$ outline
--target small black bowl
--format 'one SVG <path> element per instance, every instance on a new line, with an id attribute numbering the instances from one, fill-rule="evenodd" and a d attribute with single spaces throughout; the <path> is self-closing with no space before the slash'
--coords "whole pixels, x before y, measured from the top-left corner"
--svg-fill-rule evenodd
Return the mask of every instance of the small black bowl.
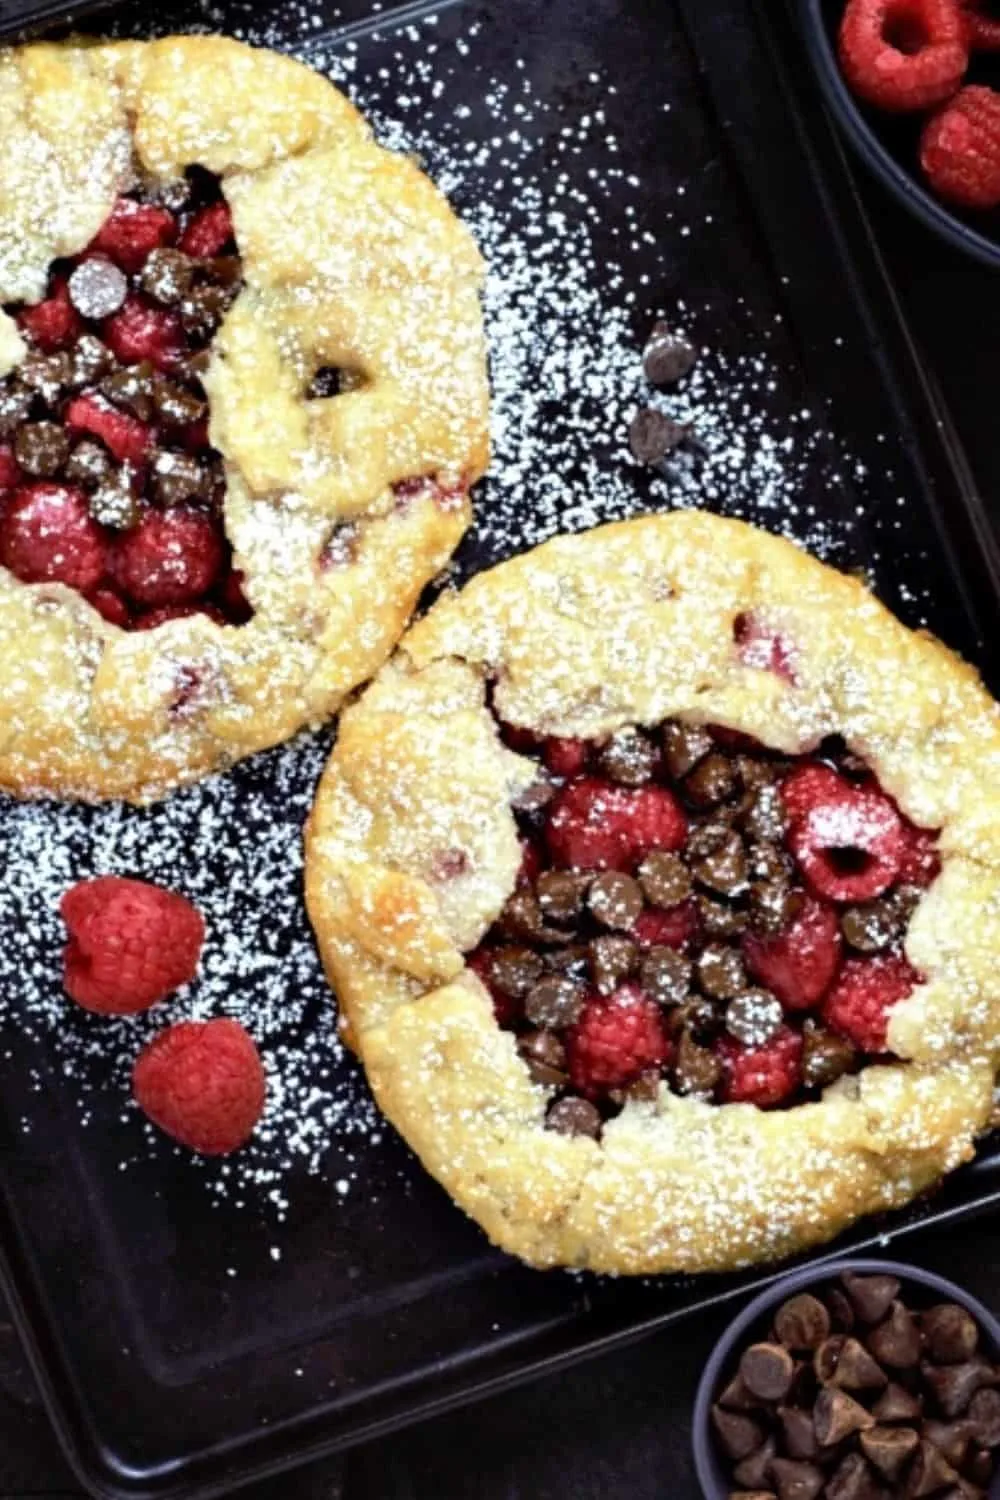
<path id="1" fill-rule="evenodd" d="M 773 1310 L 791 1295 L 829 1285 L 844 1271 L 866 1274 L 892 1274 L 905 1284 L 929 1290 L 936 1299 L 958 1303 L 968 1309 L 980 1329 L 984 1344 L 994 1360 L 1000 1360 L 1000 1322 L 989 1309 L 959 1286 L 915 1265 L 880 1259 L 846 1259 L 826 1262 L 819 1266 L 811 1266 L 778 1278 L 747 1305 L 718 1342 L 699 1381 L 692 1421 L 692 1441 L 697 1476 L 706 1500 L 727 1500 L 734 1487 L 727 1478 L 711 1430 L 710 1412 L 716 1394 L 733 1371 L 734 1356 L 744 1343 L 752 1342 L 754 1334 L 766 1336 Z M 1000 1472 L 998 1468 L 988 1491 L 989 1500 L 1000 1500 Z"/>
<path id="2" fill-rule="evenodd" d="M 801 31 L 826 104 L 854 149 L 869 169 L 908 210 L 936 235 L 985 265 L 1000 269 L 1000 239 L 968 222 L 941 202 L 921 179 L 915 159 L 912 168 L 902 163 L 886 141 L 894 131 L 907 129 L 899 118 L 886 116 L 882 133 L 873 126 L 869 112 L 854 98 L 841 72 L 836 49 L 836 33 L 844 0 L 797 0 Z"/>

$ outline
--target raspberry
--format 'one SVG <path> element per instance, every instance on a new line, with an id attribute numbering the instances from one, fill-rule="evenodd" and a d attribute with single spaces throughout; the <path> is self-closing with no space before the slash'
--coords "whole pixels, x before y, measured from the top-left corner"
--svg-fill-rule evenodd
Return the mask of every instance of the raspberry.
<path id="1" fill-rule="evenodd" d="M 140 270 L 153 250 L 174 243 L 177 231 L 176 220 L 168 210 L 157 205 L 137 203 L 129 199 L 121 198 L 116 203 L 111 214 L 88 248 L 90 252 L 99 252 L 106 255 L 125 271 L 134 274 Z"/>
<path id="2" fill-rule="evenodd" d="M 59 582 L 84 592 L 97 587 L 106 571 L 107 549 L 101 529 L 92 517 L 84 493 L 76 488 L 53 483 L 41 482 L 22 486 L 7 503 L 0 526 L 0 562 L 25 583 Z"/>
<path id="3" fill-rule="evenodd" d="M 727 1035 L 721 1036 L 716 1048 L 724 1070 L 723 1097 L 726 1102 L 747 1102 L 764 1109 L 780 1104 L 796 1091 L 801 1075 L 802 1036 L 784 1025 L 767 1043 L 754 1047 L 746 1047 Z"/>
<path id="4" fill-rule="evenodd" d="M 537 843 L 529 838 L 521 838 L 522 859 L 517 876 L 517 885 L 522 886 L 532 886 L 542 870 L 542 853 Z"/>
<path id="5" fill-rule="evenodd" d="M 698 927 L 697 909 L 693 901 L 687 900 L 677 906 L 666 909 L 647 907 L 640 914 L 628 935 L 642 948 L 661 945 L 679 949 L 684 948 L 694 937 Z"/>
<path id="6" fill-rule="evenodd" d="M 979 51 L 1000 51 L 1000 20 L 983 13 L 985 8 L 985 0 L 961 0 L 966 36 L 971 49 Z"/>
<path id="7" fill-rule="evenodd" d="M 623 1087 L 648 1069 L 662 1066 L 670 1061 L 673 1049 L 666 1032 L 660 1007 L 633 985 L 623 985 L 606 999 L 593 999 L 588 1002 L 579 1021 L 568 1033 L 566 1042 L 569 1074 L 573 1086 L 582 1093 L 594 1096 L 607 1089 Z"/>
<path id="8" fill-rule="evenodd" d="M 0 444 L 0 499 L 17 486 L 21 479 L 21 470 L 14 456 L 12 448 L 6 444 Z"/>
<path id="9" fill-rule="evenodd" d="M 865 1052 L 877 1053 L 885 1050 L 888 1025 L 888 1011 L 909 995 L 922 978 L 902 955 L 888 954 L 865 959 L 852 958 L 845 961 L 836 983 L 823 1004 L 822 1015 L 827 1024 Z"/>
<path id="10" fill-rule="evenodd" d="M 928 121 L 921 137 L 920 162 L 929 183 L 942 198 L 966 208 L 987 209 L 1000 205 L 1000 95 L 988 87 L 969 85 Z"/>
<path id="11" fill-rule="evenodd" d="M 532 730 L 502 722 L 500 726 L 501 736 L 505 745 L 517 753 L 527 755 L 533 753 L 538 747 L 538 738 Z"/>
<path id="12" fill-rule="evenodd" d="M 85 1009 L 105 1014 L 130 1014 L 144 1010 L 194 978 L 204 938 L 204 922 L 199 912 L 181 895 L 142 881 L 110 876 L 83 881 L 70 889 L 62 898 L 60 909 L 70 935 L 64 953 L 64 985 L 70 997 Z"/>
<path id="13" fill-rule="evenodd" d="M 734 623 L 734 640 L 740 660 L 745 666 L 770 672 L 790 682 L 796 681 L 792 665 L 792 650 L 787 640 L 782 634 L 766 624 L 755 612 L 739 614 Z"/>
<path id="14" fill-rule="evenodd" d="M 565 868 L 626 870 L 653 849 L 676 850 L 683 846 L 687 833 L 687 819 L 670 791 L 654 785 L 630 790 L 593 777 L 579 780 L 565 787 L 553 804 L 545 833 L 554 864 Z"/>
<path id="15" fill-rule="evenodd" d="M 200 454 L 211 447 L 209 432 L 209 421 L 207 417 L 186 426 L 180 430 L 180 438 L 184 446 L 188 451 Z"/>
<path id="16" fill-rule="evenodd" d="M 87 596 L 89 603 L 110 623 L 125 629 L 130 621 L 130 611 L 125 601 L 111 587 L 101 586 L 90 592 Z"/>
<path id="17" fill-rule="evenodd" d="M 104 322 L 103 328 L 105 340 L 114 353 L 123 363 L 130 364 L 148 360 L 159 370 L 169 370 L 183 349 L 183 333 L 179 318 L 175 313 L 151 306 L 132 294 L 118 312 Z"/>
<path id="18" fill-rule="evenodd" d="M 891 800 L 878 792 L 854 787 L 842 781 L 838 789 L 824 800 L 817 800 L 802 816 L 794 820 L 788 834 L 789 849 L 810 886 L 821 896 L 840 902 L 866 902 L 882 894 L 898 878 L 905 842 L 901 819 Z"/>
<path id="19" fill-rule="evenodd" d="M 103 399 L 91 394 L 83 394 L 70 401 L 65 413 L 65 425 L 72 435 L 88 433 L 100 439 L 118 461 L 138 465 L 143 461 L 152 443 L 153 436 L 151 428 L 137 418 L 119 410 Z"/>
<path id="20" fill-rule="evenodd" d="M 800 911 L 785 932 L 773 937 L 763 937 L 752 932 L 744 933 L 741 945 L 747 966 L 754 977 L 771 991 L 788 1011 L 807 1009 L 817 1003 L 833 981 L 840 955 L 842 943 L 837 913 L 832 907 L 807 897 Z"/>
<path id="21" fill-rule="evenodd" d="M 849 0 L 841 24 L 839 39 L 840 61 L 846 80 L 854 92 L 869 103 L 888 111 L 899 112 L 925 110 L 951 97 L 960 87 L 970 59 L 965 25 L 956 0 Z"/>
<path id="22" fill-rule="evenodd" d="M 140 631 L 154 629 L 173 620 L 192 617 L 198 615 L 204 615 L 221 625 L 228 623 L 221 611 L 209 604 L 188 604 L 186 605 L 163 606 L 141 614 L 136 618 L 133 628 Z"/>
<path id="23" fill-rule="evenodd" d="M 569 738 L 550 738 L 544 743 L 543 758 L 546 766 L 553 775 L 568 779 L 580 775 L 585 769 L 588 758 L 588 746 L 586 741 Z"/>
<path id="24" fill-rule="evenodd" d="M 467 966 L 475 973 L 489 993 L 497 1022 L 503 1028 L 512 1027 L 521 1016 L 521 1009 L 517 1000 L 498 989 L 493 982 L 493 962 L 496 950 L 482 948 L 467 957 Z"/>
<path id="25" fill-rule="evenodd" d="M 48 298 L 37 304 L 23 309 L 17 316 L 18 325 L 36 347 L 47 354 L 68 348 L 76 342 L 83 332 L 83 324 L 70 299 L 66 279 L 60 278 L 53 282 Z"/>
<path id="26" fill-rule="evenodd" d="M 849 789 L 848 784 L 831 767 L 815 762 L 809 762 L 794 769 L 781 784 L 781 797 L 788 818 L 794 820 L 803 817 L 813 806 L 825 803 Z"/>
<path id="27" fill-rule="evenodd" d="M 224 551 L 216 524 L 207 514 L 180 509 L 164 511 L 149 510 L 138 525 L 117 542 L 113 556 L 113 570 L 120 588 L 135 603 L 152 607 L 191 603 L 210 591 L 223 563 Z"/>
<path id="28" fill-rule="evenodd" d="M 222 1018 L 206 1022 L 181 1022 L 160 1033 L 140 1054 L 133 1069 L 133 1093 L 140 1108 L 157 1126 L 185 1146 L 206 1155 L 224 1155 L 236 1150 L 249 1139 L 263 1111 L 267 1084 L 260 1056 L 252 1037 L 234 1020 Z"/>
<path id="29" fill-rule="evenodd" d="M 937 833 L 921 829 L 904 819 L 902 823 L 904 843 L 898 874 L 899 883 L 927 888 L 936 879 L 941 870 L 941 859 L 937 847 Z"/>
<path id="30" fill-rule="evenodd" d="M 179 247 L 185 253 L 198 258 L 218 256 L 235 235 L 230 208 L 226 202 L 220 200 L 202 209 L 194 216 L 182 235 Z"/>

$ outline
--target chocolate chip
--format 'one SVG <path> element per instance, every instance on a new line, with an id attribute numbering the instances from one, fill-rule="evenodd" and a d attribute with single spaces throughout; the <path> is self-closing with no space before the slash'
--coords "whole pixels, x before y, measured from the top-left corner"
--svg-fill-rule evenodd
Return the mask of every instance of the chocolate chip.
<path id="1" fill-rule="evenodd" d="M 993 1377 L 992 1372 L 987 1362 L 978 1356 L 959 1364 L 938 1366 L 926 1361 L 922 1362 L 920 1368 L 925 1382 L 942 1413 L 949 1418 L 959 1417 L 969 1406 L 974 1395 L 984 1386 L 992 1383 Z"/>
<path id="2" fill-rule="evenodd" d="M 840 925 L 844 938 L 854 950 L 865 953 L 876 953 L 890 946 L 901 934 L 903 927 L 896 912 L 889 903 L 876 902 L 866 905 L 849 908 L 842 913 Z"/>
<path id="3" fill-rule="evenodd" d="M 561 973 L 572 979 L 582 981 L 589 978 L 591 954 L 588 945 L 581 943 L 570 943 L 563 947 L 555 948 L 547 952 L 544 956 L 545 967 L 551 972 Z"/>
<path id="4" fill-rule="evenodd" d="M 805 1459 L 816 1458 L 818 1451 L 818 1444 L 812 1414 L 796 1406 L 781 1406 L 776 1413 L 782 1430 L 782 1444 L 789 1457 Z"/>
<path id="5" fill-rule="evenodd" d="M 879 1424 L 916 1421 L 920 1418 L 923 1407 L 923 1397 L 892 1381 L 881 1394 L 872 1409 L 873 1414 Z"/>
<path id="6" fill-rule="evenodd" d="M 518 1039 L 518 1051 L 525 1062 L 533 1081 L 543 1086 L 562 1087 L 567 1081 L 565 1048 L 561 1040 L 553 1031 L 537 1030 L 524 1035 Z"/>
<path id="7" fill-rule="evenodd" d="M 685 336 L 671 328 L 669 324 L 662 320 L 655 323 L 643 352 L 643 368 L 646 378 L 654 385 L 661 386 L 675 384 L 690 372 L 698 358 L 698 351 Z"/>
<path id="8" fill-rule="evenodd" d="M 643 991 L 660 1004 L 666 1006 L 679 1005 L 686 999 L 690 991 L 692 963 L 682 954 L 666 946 L 657 945 L 646 952 L 640 968 L 640 984 Z"/>
<path id="9" fill-rule="evenodd" d="M 780 846 L 751 840 L 747 848 L 748 874 L 752 881 L 766 882 L 781 882 L 786 884 L 793 878 L 793 864 Z"/>
<path id="10" fill-rule="evenodd" d="M 909 1500 L 922 1500 L 958 1480 L 959 1476 L 938 1448 L 926 1440 L 921 1440 L 916 1450 L 906 1482 L 905 1493 Z"/>
<path id="11" fill-rule="evenodd" d="M 17 384 L 7 384 L 6 386 L 0 385 L 0 437 L 10 437 L 28 417 L 34 401 L 34 392 Z"/>
<path id="12" fill-rule="evenodd" d="M 200 259 L 199 267 L 208 278 L 228 288 L 241 284 L 243 279 L 243 267 L 241 259 L 238 255 L 224 255 Z M 343 389 L 343 377 L 353 375 L 353 371 L 341 370 Z"/>
<path id="13" fill-rule="evenodd" d="M 153 457 L 151 467 L 154 490 L 157 501 L 164 507 L 182 505 L 192 500 L 207 500 L 209 485 L 208 472 L 192 455 L 171 450 L 158 450 Z"/>
<path id="14" fill-rule="evenodd" d="M 526 938 L 539 943 L 562 943 L 566 935 L 546 922 L 534 893 L 528 889 L 515 890 L 507 902 L 500 917 L 500 925 L 504 932 L 518 938 Z"/>
<path id="15" fill-rule="evenodd" d="M 138 524 L 144 514 L 142 505 L 132 486 L 130 474 L 124 466 L 121 470 L 112 471 L 106 479 L 100 482 L 89 497 L 89 508 L 92 515 L 99 524 L 120 531 L 130 530 Z"/>
<path id="16" fill-rule="evenodd" d="M 817 1440 L 821 1447 L 830 1447 L 840 1442 L 850 1434 L 875 1427 L 875 1419 L 864 1407 L 844 1390 L 833 1386 L 825 1386 L 818 1394 L 813 1412 L 813 1422 Z"/>
<path id="17" fill-rule="evenodd" d="M 193 287 L 180 303 L 180 314 L 184 331 L 193 339 L 206 340 L 212 337 L 221 323 L 232 301 L 231 292 L 220 286 L 207 283 Z"/>
<path id="18" fill-rule="evenodd" d="M 548 1111 L 545 1124 L 546 1128 L 562 1135 L 588 1137 L 595 1140 L 600 1137 L 602 1126 L 601 1116 L 595 1106 L 588 1101 L 578 1097 L 569 1097 L 558 1100 L 551 1105 Z"/>
<path id="19" fill-rule="evenodd" d="M 71 273 L 68 283 L 68 294 L 73 305 L 83 317 L 97 321 L 110 317 L 123 306 L 128 292 L 128 280 L 123 271 L 110 260 L 95 256 L 81 261 Z"/>
<path id="20" fill-rule="evenodd" d="M 614 871 L 608 871 L 596 876 L 591 882 L 587 895 L 588 908 L 597 922 L 605 926 L 617 930 L 628 931 L 634 926 L 644 907 L 642 891 L 637 881 L 629 875 Z"/>
<path id="21" fill-rule="evenodd" d="M 830 1329 L 830 1318 L 826 1307 L 818 1298 L 808 1293 L 801 1293 L 789 1299 L 778 1308 L 774 1321 L 775 1333 L 780 1342 L 793 1351 L 813 1351 L 819 1348 L 828 1337 Z"/>
<path id="22" fill-rule="evenodd" d="M 761 1427 L 752 1417 L 728 1410 L 716 1404 L 711 1409 L 712 1424 L 720 1444 L 727 1456 L 738 1461 L 743 1460 L 762 1445 L 765 1436 Z"/>
<path id="23" fill-rule="evenodd" d="M 65 467 L 66 477 L 75 483 L 90 487 L 100 484 L 110 476 L 115 468 L 108 451 L 99 443 L 85 438 L 77 444 L 70 454 Z"/>
<path id="24" fill-rule="evenodd" d="M 535 884 L 535 890 L 541 911 L 546 921 L 561 925 L 570 925 L 581 915 L 587 891 L 593 879 L 592 875 L 558 871 L 547 871 L 540 874 Z"/>
<path id="25" fill-rule="evenodd" d="M 841 1462 L 828 1480 L 824 1494 L 825 1500 L 883 1500 L 883 1493 L 877 1484 L 872 1470 L 863 1456 L 857 1453 L 850 1453 Z"/>
<path id="26" fill-rule="evenodd" d="M 857 1055 L 853 1047 L 844 1039 L 809 1020 L 803 1028 L 803 1048 L 802 1059 L 803 1081 L 807 1088 L 826 1088 L 848 1072 L 855 1064 Z"/>
<path id="27" fill-rule="evenodd" d="M 845 1271 L 840 1279 L 858 1318 L 862 1323 L 873 1324 L 880 1322 L 890 1310 L 900 1291 L 900 1283 L 896 1277 L 884 1274 L 866 1275 Z"/>
<path id="28" fill-rule="evenodd" d="M 739 1369 L 745 1385 L 750 1392 L 766 1401 L 780 1401 L 788 1394 L 795 1371 L 795 1364 L 789 1351 L 779 1343 L 762 1342 L 751 1345 L 744 1353 L 741 1359 Z"/>
<path id="29" fill-rule="evenodd" d="M 822 1472 L 817 1466 L 806 1461 L 782 1458 L 776 1458 L 772 1464 L 772 1472 L 779 1500 L 815 1500 L 823 1488 L 824 1478 Z"/>
<path id="30" fill-rule="evenodd" d="M 932 1306 L 922 1314 L 921 1323 L 929 1357 L 939 1364 L 961 1363 L 972 1358 L 978 1349 L 979 1334 L 977 1324 L 967 1309 L 957 1304 L 949 1303 Z"/>
<path id="31" fill-rule="evenodd" d="M 165 424 L 177 427 L 188 427 L 200 421 L 206 416 L 208 407 L 206 402 L 175 382 L 160 378 L 155 381 L 152 388 L 153 401 L 158 415 Z"/>
<path id="32" fill-rule="evenodd" d="M 966 1477 L 975 1484 L 986 1485 L 993 1479 L 995 1460 L 992 1454 L 986 1448 L 974 1447 L 967 1455 L 964 1466 Z"/>
<path id="33" fill-rule="evenodd" d="M 695 899 L 699 923 L 704 936 L 708 938 L 729 938 L 736 937 L 744 931 L 747 925 L 747 914 L 744 910 L 699 892 Z"/>
<path id="34" fill-rule="evenodd" d="M 738 994 L 730 1001 L 725 1014 L 725 1026 L 730 1035 L 743 1045 L 749 1047 L 762 1046 L 779 1033 L 783 1023 L 783 1012 L 779 1001 L 768 991 L 757 989 L 746 989 Z"/>
<path id="35" fill-rule="evenodd" d="M 705 757 L 684 780 L 683 789 L 684 795 L 694 807 L 705 809 L 716 807 L 733 795 L 736 789 L 736 774 L 731 760 L 715 750 Z"/>
<path id="36" fill-rule="evenodd" d="M 783 876 L 776 880 L 755 880 L 750 887 L 749 915 L 751 928 L 763 937 L 775 937 L 793 924 L 804 904 L 803 893 L 793 888 Z"/>
<path id="37" fill-rule="evenodd" d="M 209 348 L 190 351 L 175 359 L 172 365 L 172 371 L 175 377 L 195 384 L 199 383 L 211 364 L 212 354 Z"/>
<path id="38" fill-rule="evenodd" d="M 661 730 L 664 762 L 671 777 L 678 780 L 686 776 L 699 761 L 714 749 L 714 741 L 706 729 L 699 725 L 691 725 L 668 720 Z"/>
<path id="39" fill-rule="evenodd" d="M 143 361 L 136 365 L 123 368 L 105 377 L 99 385 L 100 392 L 119 407 L 126 409 L 145 422 L 152 416 L 155 372 L 151 362 Z"/>
<path id="40" fill-rule="evenodd" d="M 710 1100 L 722 1077 L 722 1066 L 717 1056 L 709 1049 L 698 1044 L 686 1029 L 680 1036 L 674 1067 L 674 1080 L 677 1092 L 683 1096 Z"/>
<path id="41" fill-rule="evenodd" d="M 848 1390 L 880 1389 L 887 1384 L 887 1377 L 862 1344 L 850 1335 L 837 1334 L 826 1339 L 815 1352 L 814 1366 L 817 1379 L 824 1384 L 829 1384 Z"/>
<path id="42" fill-rule="evenodd" d="M 710 1042 L 721 1033 L 722 1017 L 714 1004 L 705 997 L 693 995 L 679 1005 L 667 1011 L 666 1018 L 668 1034 L 676 1040 L 685 1032 L 689 1032 L 693 1039 L 703 1044 Z"/>
<path id="43" fill-rule="evenodd" d="M 745 1412 L 755 1410 L 761 1406 L 761 1402 L 746 1387 L 738 1371 L 727 1384 L 717 1398 L 718 1404 L 730 1410 Z"/>
<path id="44" fill-rule="evenodd" d="M 894 1301 L 886 1319 L 869 1333 L 867 1341 L 869 1350 L 882 1365 L 894 1369 L 910 1369 L 918 1363 L 922 1346 L 920 1332 L 913 1314 L 898 1301 Z"/>
<path id="45" fill-rule="evenodd" d="M 742 1489 L 738 1491 L 731 1491 L 727 1500 L 778 1500 L 774 1492 L 770 1490 L 764 1491 L 760 1490 L 748 1491 Z"/>
<path id="46" fill-rule="evenodd" d="M 733 1477 L 736 1482 L 747 1489 L 759 1491 L 769 1483 L 772 1477 L 771 1466 L 777 1454 L 776 1444 L 773 1436 L 768 1436 L 757 1451 L 752 1453 L 734 1468 Z"/>
<path id="47" fill-rule="evenodd" d="M 15 457 L 23 470 L 32 477 L 45 478 L 58 474 L 65 464 L 70 452 L 70 441 L 65 429 L 57 423 L 48 421 L 24 423 L 16 432 L 13 447 Z"/>
<path id="48" fill-rule="evenodd" d="M 71 383 L 77 387 L 90 385 L 101 379 L 115 368 L 117 362 L 112 352 L 99 338 L 92 334 L 84 334 L 70 351 Z"/>
<path id="49" fill-rule="evenodd" d="M 63 351 L 46 354 L 32 350 L 17 369 L 17 375 L 20 382 L 39 395 L 48 406 L 55 406 L 72 383 L 72 365 L 69 355 Z"/>
<path id="50" fill-rule="evenodd" d="M 968 1409 L 976 1440 L 980 1446 L 991 1449 L 1000 1446 L 1000 1393 L 995 1389 L 979 1390 L 971 1401 Z"/>
<path id="51" fill-rule="evenodd" d="M 735 900 L 748 889 L 745 848 L 737 832 L 730 830 L 723 842 L 712 852 L 699 859 L 692 866 L 692 874 L 697 882 L 711 891 Z"/>
<path id="52" fill-rule="evenodd" d="M 595 986 L 603 996 L 613 992 L 621 982 L 631 975 L 639 962 L 639 949 L 630 939 L 608 935 L 597 938 L 590 944 L 590 957 Z"/>
<path id="53" fill-rule="evenodd" d="M 638 870 L 639 881 L 646 898 L 654 905 L 665 908 L 676 906 L 685 900 L 691 891 L 691 879 L 689 871 L 679 855 L 664 851 L 654 851 L 645 858 Z"/>
<path id="54" fill-rule="evenodd" d="M 639 464 L 656 465 L 688 438 L 690 427 L 686 424 L 678 423 L 661 410 L 649 406 L 638 409 L 630 423 L 628 433 L 629 450 Z"/>
<path id="55" fill-rule="evenodd" d="M 699 985 L 704 993 L 714 999 L 729 1000 L 746 987 L 747 979 L 742 957 L 737 949 L 718 943 L 713 943 L 704 948 L 697 961 L 697 976 Z"/>
<path id="56" fill-rule="evenodd" d="M 948 1462 L 958 1469 L 962 1468 L 974 1431 L 974 1424 L 965 1418 L 950 1423 L 929 1419 L 921 1424 L 920 1435 L 939 1449 L 944 1455 Z"/>
<path id="57" fill-rule="evenodd" d="M 196 268 L 194 260 L 183 252 L 170 248 L 157 248 L 149 255 L 144 265 L 140 279 L 141 288 L 149 296 L 164 305 L 172 305 L 181 301 L 191 288 Z"/>
<path id="58" fill-rule="evenodd" d="M 543 966 L 541 958 L 532 949 L 512 946 L 498 950 L 490 960 L 490 980 L 497 990 L 510 998 L 523 999 L 542 976 Z"/>
<path id="59" fill-rule="evenodd" d="M 613 735 L 600 751 L 598 759 L 600 768 L 607 777 L 620 784 L 631 786 L 641 786 L 651 780 L 656 764 L 656 752 L 652 743 L 646 735 L 634 728 L 625 728 Z"/>
<path id="60" fill-rule="evenodd" d="M 826 1293 L 826 1299 L 829 1310 L 834 1331 L 847 1333 L 853 1331 L 856 1323 L 856 1317 L 852 1306 L 843 1291 L 838 1286 L 831 1286 Z M 805 1031 L 816 1024 L 808 1020 L 805 1024 Z"/>
<path id="61" fill-rule="evenodd" d="M 859 1440 L 862 1451 L 873 1467 L 891 1481 L 896 1480 L 919 1445 L 920 1437 L 912 1428 L 875 1426 L 868 1431 L 861 1432 Z"/>
<path id="62" fill-rule="evenodd" d="M 758 840 L 767 845 L 774 845 L 783 838 L 786 830 L 786 821 L 784 806 L 779 787 L 771 781 L 754 789 L 748 805 L 740 812 L 741 827 L 748 838 Z"/>
<path id="63" fill-rule="evenodd" d="M 661 1090 L 661 1075 L 657 1069 L 647 1069 L 621 1091 L 621 1103 L 628 1101 L 649 1103 L 658 1101 Z M 613 1098 L 617 1091 L 609 1091 L 609 1095 Z"/>
<path id="64" fill-rule="evenodd" d="M 583 1008 L 585 996 L 583 986 L 568 978 L 553 975 L 541 979 L 529 990 L 525 999 L 525 1015 L 532 1024 L 541 1027 L 565 1028 L 572 1025 L 578 1020 Z"/>

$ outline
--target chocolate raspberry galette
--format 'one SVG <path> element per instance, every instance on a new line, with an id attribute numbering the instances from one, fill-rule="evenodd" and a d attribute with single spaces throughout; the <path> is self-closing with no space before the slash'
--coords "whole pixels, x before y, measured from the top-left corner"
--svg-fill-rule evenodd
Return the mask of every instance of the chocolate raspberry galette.
<path id="1" fill-rule="evenodd" d="M 903 628 L 861 585 L 746 524 L 689 512 L 643 519 L 556 541 L 479 577 L 416 625 L 361 700 L 346 712 L 307 832 L 307 900 L 325 964 L 380 1105 L 430 1170 L 498 1244 L 532 1263 L 624 1272 L 719 1269 L 774 1259 L 831 1236 L 861 1215 L 904 1203 L 969 1156 L 990 1112 L 1000 1016 L 1000 716 L 973 671 L 934 640 Z"/>
<path id="2" fill-rule="evenodd" d="M 326 80 L 288 59 L 217 37 L 183 37 L 148 43 L 41 45 L 0 52 L 0 786 L 22 794 L 148 799 L 323 720 L 385 660 L 422 588 L 446 561 L 469 521 L 468 488 L 485 466 L 488 397 L 480 306 L 481 257 L 439 192 L 410 160 L 380 148 L 354 106 Z"/>

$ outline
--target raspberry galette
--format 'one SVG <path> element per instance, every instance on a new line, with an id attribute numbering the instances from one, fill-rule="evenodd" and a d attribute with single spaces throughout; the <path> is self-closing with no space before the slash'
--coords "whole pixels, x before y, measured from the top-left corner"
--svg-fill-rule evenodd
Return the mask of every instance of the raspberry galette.
<path id="1" fill-rule="evenodd" d="M 325 964 L 380 1106 L 438 1179 L 499 1245 L 537 1266 L 570 1265 L 615 1272 L 719 1269 L 774 1259 L 828 1238 L 863 1214 L 905 1203 L 967 1157 L 990 1112 L 1000 1015 L 1000 717 L 973 671 L 931 638 L 907 630 L 860 586 L 783 541 L 738 522 L 680 512 L 557 540 L 477 578 L 418 623 L 360 701 L 346 712 L 307 832 L 307 900 Z"/>
<path id="2" fill-rule="evenodd" d="M 218 37 L 180 37 L 149 43 L 37 45 L 0 53 L 0 784 L 16 793 L 146 800 L 323 720 L 385 660 L 423 586 L 444 564 L 469 522 L 468 489 L 486 464 L 488 395 L 479 293 L 483 266 L 474 243 L 434 186 L 409 159 L 378 147 L 361 115 L 328 81 L 289 59 Z"/>

